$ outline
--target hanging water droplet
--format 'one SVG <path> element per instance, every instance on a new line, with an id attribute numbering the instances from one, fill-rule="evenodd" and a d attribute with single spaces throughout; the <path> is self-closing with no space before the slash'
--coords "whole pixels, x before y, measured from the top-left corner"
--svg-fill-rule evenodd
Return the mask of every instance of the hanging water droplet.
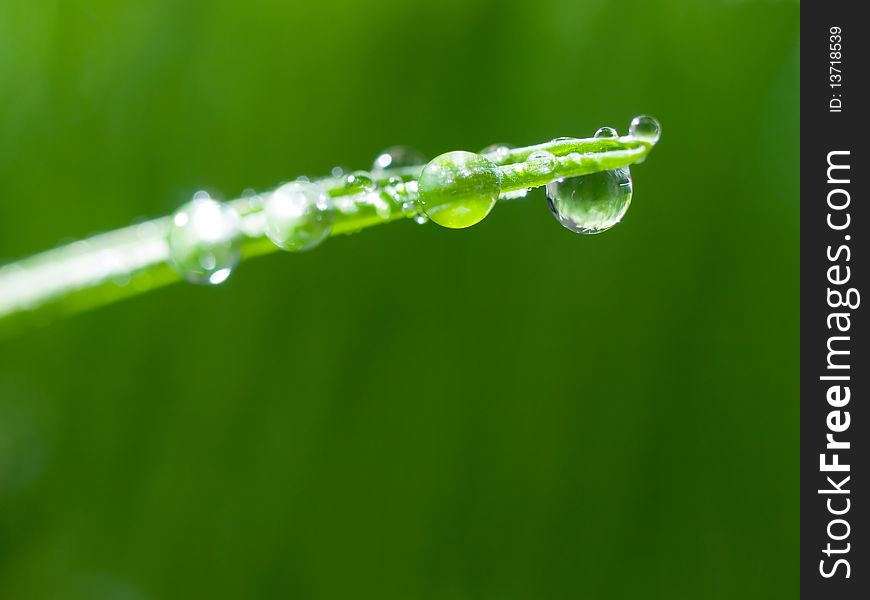
<path id="1" fill-rule="evenodd" d="M 628 167 L 558 180 L 545 186 L 550 209 L 557 220 L 566 228 L 577 233 L 586 234 L 595 234 L 605 231 L 620 222 L 630 205 L 633 190 L 630 172 Z"/>
<path id="2" fill-rule="evenodd" d="M 481 150 L 480 154 L 484 155 L 494 163 L 499 164 L 507 160 L 511 149 L 515 147 L 514 145 L 503 143 L 496 143 L 488 146 Z"/>
<path id="3" fill-rule="evenodd" d="M 661 127 L 659 123 L 655 118 L 644 115 L 634 117 L 629 127 L 629 133 L 633 136 L 653 144 L 657 143 L 661 134 Z"/>
<path id="4" fill-rule="evenodd" d="M 526 169 L 532 174 L 541 176 L 552 173 L 556 165 L 556 158 L 551 152 L 540 150 L 532 153 L 526 159 Z"/>
<path id="5" fill-rule="evenodd" d="M 429 218 L 438 225 L 450 228 L 463 228 L 471 226 L 483 220 L 493 208 L 500 192 L 501 187 L 498 169 L 494 163 L 480 155 L 463 151 L 455 151 L 438 156 L 427 164 L 419 178 L 419 196 L 422 209 Z"/>
<path id="6" fill-rule="evenodd" d="M 596 138 L 613 138 L 618 137 L 618 133 L 616 129 L 609 127 L 600 127 L 595 133 L 594 136 Z"/>
<path id="7" fill-rule="evenodd" d="M 169 261 L 173 268 L 188 281 L 199 284 L 219 284 L 227 279 L 240 259 L 240 218 L 236 210 L 230 205 L 218 202 L 205 195 L 198 193 L 193 200 L 180 208 L 174 215 L 167 233 L 167 241 L 169 252 Z"/>
<path id="8" fill-rule="evenodd" d="M 357 171 L 346 176 L 344 180 L 344 189 L 347 194 L 353 194 L 372 191 L 377 187 L 369 174 L 363 171 Z"/>
<path id="9" fill-rule="evenodd" d="M 388 147 L 380 153 L 375 160 L 373 166 L 373 171 L 379 171 L 387 169 L 391 169 L 416 166 L 417 165 L 421 166 L 426 163 L 426 157 L 421 153 L 412 147 L 401 145 Z"/>
<path id="10" fill-rule="evenodd" d="M 265 234 L 280 248 L 290 251 L 304 251 L 319 245 L 330 233 L 334 218 L 334 214 L 329 205 L 328 197 L 317 184 L 294 181 L 279 188 L 268 197 L 264 209 L 266 221 Z"/>

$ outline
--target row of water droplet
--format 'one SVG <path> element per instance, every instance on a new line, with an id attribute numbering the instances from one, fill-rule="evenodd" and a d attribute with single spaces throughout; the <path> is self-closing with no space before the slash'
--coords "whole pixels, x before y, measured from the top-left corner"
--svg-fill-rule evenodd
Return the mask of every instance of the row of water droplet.
<path id="1" fill-rule="evenodd" d="M 218 202 L 202 191 L 174 214 L 167 235 L 170 264 L 189 282 L 218 285 L 227 279 L 239 261 L 243 237 L 267 236 L 277 247 L 291 252 L 313 249 L 329 236 L 338 221 L 350 222 L 364 214 L 374 220 L 387 221 L 401 217 L 411 217 L 421 224 L 429 220 L 447 228 L 464 228 L 476 224 L 489 214 L 497 200 L 524 197 L 528 189 L 502 192 L 500 166 L 509 160 L 512 146 L 497 143 L 477 153 L 458 151 L 442 154 L 418 169 L 426 160 L 419 152 L 404 146 L 391 147 L 377 156 L 371 172 L 360 171 L 347 174 L 336 168 L 330 178 L 313 182 L 303 177 L 261 197 L 256 195 L 231 203 Z M 628 167 L 551 181 L 545 185 L 549 208 L 560 224 L 576 233 L 595 234 L 609 229 L 620 221 L 631 203 L 632 181 Z M 553 173 L 558 160 L 552 153 L 541 150 L 530 153 L 517 167 L 542 178 Z M 630 135 L 653 144 L 659 139 L 660 126 L 652 117 L 635 117 L 629 128 Z M 616 129 L 604 127 L 595 132 L 597 138 L 617 138 Z"/>

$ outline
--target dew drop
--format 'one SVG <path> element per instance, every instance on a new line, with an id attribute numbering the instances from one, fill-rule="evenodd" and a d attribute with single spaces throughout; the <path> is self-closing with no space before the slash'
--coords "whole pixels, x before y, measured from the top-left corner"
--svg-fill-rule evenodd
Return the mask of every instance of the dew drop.
<path id="1" fill-rule="evenodd" d="M 347 175 L 344 179 L 344 189 L 347 194 L 353 194 L 372 191 L 377 187 L 369 174 L 363 171 L 358 171 Z"/>
<path id="2" fill-rule="evenodd" d="M 301 251 L 308 250 L 318 245 L 329 235 L 335 215 L 329 206 L 328 197 L 318 185 L 312 183 L 292 182 L 279 188 L 269 196 L 265 204 L 266 234 L 273 243 L 280 248 L 290 251 Z"/>
<path id="3" fill-rule="evenodd" d="M 417 165 L 421 166 L 426 163 L 426 157 L 422 153 L 411 147 L 403 145 L 388 147 L 380 153 L 375 160 L 373 166 L 373 171 L 382 171 L 382 170 L 416 166 Z"/>
<path id="4" fill-rule="evenodd" d="M 463 151 L 455 151 L 438 156 L 427 164 L 419 178 L 419 195 L 421 206 L 425 214 L 436 224 L 449 228 L 463 228 L 471 226 L 483 220 L 493 208 L 500 193 L 501 185 L 497 167 L 492 161 L 481 155 Z"/>
<path id="5" fill-rule="evenodd" d="M 658 121 L 654 118 L 649 116 L 642 115 L 634 117 L 629 127 L 629 133 L 633 136 L 653 144 L 657 143 L 661 134 L 661 127 Z"/>
<path id="6" fill-rule="evenodd" d="M 208 197 L 198 193 L 192 201 L 182 207 L 175 213 L 167 233 L 167 240 L 169 251 L 169 260 L 174 269 L 188 281 L 199 284 L 219 284 L 227 279 L 239 260 L 241 239 L 240 218 L 236 210 L 230 205 L 218 202 Z"/>
<path id="7" fill-rule="evenodd" d="M 630 172 L 628 167 L 581 176 L 562 179 L 552 182 L 546 186 L 546 193 L 551 211 L 556 219 L 566 228 L 574 232 L 584 234 L 594 234 L 603 232 L 620 222 L 630 205 L 633 190 Z"/>
<path id="8" fill-rule="evenodd" d="M 563 136 L 561 137 L 554 138 L 550 141 L 553 142 L 562 142 L 571 141 L 575 141 L 578 139 L 575 137 L 567 136 Z"/>
<path id="9" fill-rule="evenodd" d="M 531 174 L 538 175 L 546 175 L 552 173 L 556 165 L 556 158 L 551 152 L 540 150 L 532 153 L 526 159 L 526 168 Z"/>
<path id="10" fill-rule="evenodd" d="M 420 213 L 413 217 L 413 219 L 417 225 L 422 225 L 426 224 L 429 220 L 429 219 L 425 214 L 421 213 Z"/>
<path id="11" fill-rule="evenodd" d="M 594 134 L 594 138 L 613 138 L 618 137 L 618 133 L 616 129 L 609 127 L 600 127 Z"/>

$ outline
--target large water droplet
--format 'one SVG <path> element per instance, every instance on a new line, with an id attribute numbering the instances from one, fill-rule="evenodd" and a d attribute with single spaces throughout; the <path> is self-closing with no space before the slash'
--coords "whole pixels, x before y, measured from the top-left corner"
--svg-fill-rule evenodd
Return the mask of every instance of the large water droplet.
<path id="1" fill-rule="evenodd" d="M 370 175 L 363 171 L 358 171 L 347 175 L 344 179 L 344 189 L 346 194 L 353 194 L 372 191 L 377 187 Z"/>
<path id="2" fill-rule="evenodd" d="M 426 157 L 421 153 L 412 147 L 401 145 L 388 147 L 380 153 L 375 160 L 373 166 L 373 171 L 380 171 L 384 170 L 422 165 L 426 163 Z"/>
<path id="3" fill-rule="evenodd" d="M 199 284 L 218 284 L 226 280 L 239 260 L 241 239 L 240 226 L 240 218 L 236 210 L 230 205 L 218 202 L 199 193 L 193 200 L 179 209 L 174 215 L 167 233 L 170 264 L 188 281 Z"/>
<path id="4" fill-rule="evenodd" d="M 606 127 L 606 126 L 598 129 L 594 134 L 594 138 L 615 138 L 619 136 L 617 130 L 611 127 Z"/>
<path id="5" fill-rule="evenodd" d="M 628 167 L 558 180 L 547 185 L 546 190 L 549 206 L 556 219 L 566 228 L 577 233 L 586 234 L 595 234 L 605 231 L 620 222 L 630 205 L 633 190 L 630 172 Z"/>
<path id="6" fill-rule="evenodd" d="M 659 140 L 661 133 L 661 127 L 658 121 L 654 118 L 649 116 L 642 115 L 634 117 L 629 127 L 629 134 L 643 140 L 655 144 Z"/>
<path id="7" fill-rule="evenodd" d="M 333 211 L 329 209 L 328 197 L 317 184 L 294 181 L 279 188 L 268 197 L 265 206 L 266 226 L 265 231 L 270 240 L 282 249 L 290 251 L 304 251 L 319 245 L 330 233 L 334 217 Z"/>
<path id="8" fill-rule="evenodd" d="M 419 180 L 419 197 L 423 211 L 435 224 L 450 228 L 463 228 L 471 226 L 483 220 L 493 208 L 500 193 L 501 185 L 497 167 L 493 162 L 480 155 L 463 151 L 455 151 L 438 156 L 426 165 Z"/>

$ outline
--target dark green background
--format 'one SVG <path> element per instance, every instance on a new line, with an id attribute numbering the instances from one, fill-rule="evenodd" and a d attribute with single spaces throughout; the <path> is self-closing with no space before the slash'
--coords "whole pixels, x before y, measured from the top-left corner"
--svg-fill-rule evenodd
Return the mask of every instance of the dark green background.
<path id="1" fill-rule="evenodd" d="M 275 255 L 242 264 L 226 285 L 210 289 L 181 284 L 0 341 L 0 598 L 273 598 L 483 599 L 796 597 L 798 581 L 798 330 L 799 4 L 788 1 L 493 1 L 151 2 L 2 0 L 0 11 L 0 257 L 9 260 L 141 218 L 168 214 L 201 187 L 224 199 L 301 175 L 325 175 L 334 164 L 365 168 L 383 146 L 405 142 L 433 155 L 505 141 L 525 145 L 564 135 L 586 136 L 604 124 L 624 130 L 634 114 L 655 114 L 663 125 L 663 139 L 646 162 L 634 168 L 635 200 L 623 224 L 603 236 L 582 237 L 558 227 L 541 192 L 497 209 L 481 225 L 460 232 L 402 222 L 331 240 L 310 254 Z"/>

